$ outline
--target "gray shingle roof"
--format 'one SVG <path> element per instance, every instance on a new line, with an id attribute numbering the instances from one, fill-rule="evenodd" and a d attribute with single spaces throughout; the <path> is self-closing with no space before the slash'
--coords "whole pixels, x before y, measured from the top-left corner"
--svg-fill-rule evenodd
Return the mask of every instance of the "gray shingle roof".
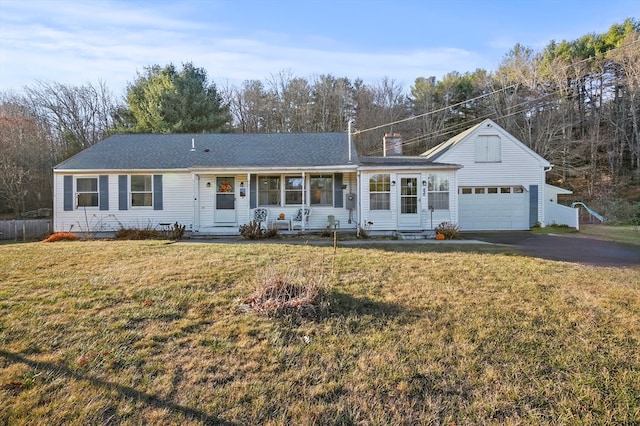
<path id="1" fill-rule="evenodd" d="M 351 163 L 349 163 L 347 133 L 280 133 L 276 134 L 116 134 L 86 149 L 56 166 L 55 170 L 98 170 L 175 169 L 198 168 L 271 167 L 338 166 L 358 164 L 358 157 L 354 145 L 351 149 Z M 193 138 L 196 151 L 191 151 Z"/>
<path id="2" fill-rule="evenodd" d="M 431 159 L 423 156 L 406 156 L 368 157 L 362 156 L 364 157 L 360 157 L 360 166 L 372 166 L 393 167 L 404 166 L 402 167 L 413 166 L 421 168 L 428 167 L 445 167 L 460 168 L 460 165 L 433 162 Z"/>

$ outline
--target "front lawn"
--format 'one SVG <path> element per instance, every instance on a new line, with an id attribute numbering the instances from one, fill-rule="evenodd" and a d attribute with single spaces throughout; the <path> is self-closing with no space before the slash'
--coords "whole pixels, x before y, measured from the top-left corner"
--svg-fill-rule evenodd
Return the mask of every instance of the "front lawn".
<path id="1" fill-rule="evenodd" d="M 167 244 L 163 242 L 82 241 L 0 245 L 0 424 L 151 424 L 174 425 L 219 424 L 593 424 L 634 424 L 640 416 L 640 268 L 607 268 L 541 260 L 480 246 L 413 245 L 397 252 L 393 245 L 358 248 L 334 248 L 281 244 Z M 327 301 L 312 317 L 266 317 L 239 309 L 268 270 L 292 271 L 318 280 L 318 274 L 330 288 Z"/>

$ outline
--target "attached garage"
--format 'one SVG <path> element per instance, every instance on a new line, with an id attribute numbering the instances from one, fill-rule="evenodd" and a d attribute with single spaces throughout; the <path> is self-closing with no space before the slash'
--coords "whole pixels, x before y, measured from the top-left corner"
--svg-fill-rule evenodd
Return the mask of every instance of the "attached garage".
<path id="1" fill-rule="evenodd" d="M 529 195 L 522 186 L 476 186 L 472 187 L 459 187 L 458 191 L 459 213 L 459 225 L 461 230 L 526 230 L 530 228 Z"/>

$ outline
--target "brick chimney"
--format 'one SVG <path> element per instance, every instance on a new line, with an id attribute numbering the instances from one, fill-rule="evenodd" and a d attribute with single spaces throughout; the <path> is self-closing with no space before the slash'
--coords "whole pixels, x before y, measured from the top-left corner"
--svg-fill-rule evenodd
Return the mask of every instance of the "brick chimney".
<path id="1" fill-rule="evenodd" d="M 383 150 L 384 156 L 403 156 L 402 147 L 402 139 L 400 133 L 394 133 L 392 134 L 385 134 L 383 140 Z"/>

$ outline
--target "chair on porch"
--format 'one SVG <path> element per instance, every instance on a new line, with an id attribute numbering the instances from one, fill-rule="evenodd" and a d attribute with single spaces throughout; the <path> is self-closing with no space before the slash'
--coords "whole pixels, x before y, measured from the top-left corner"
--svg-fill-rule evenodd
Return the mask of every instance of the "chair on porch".
<path id="1" fill-rule="evenodd" d="M 305 208 L 303 209 L 299 209 L 294 219 L 292 219 L 292 230 L 297 230 L 295 229 L 302 230 L 304 226 L 304 228 L 308 228 L 308 224 L 310 213 L 310 208 Z M 302 213 L 304 209 L 304 214 Z"/>
<path id="2" fill-rule="evenodd" d="M 334 215 L 328 215 L 328 226 L 329 228 L 333 228 L 334 230 L 340 228 L 340 220 L 336 220 Z"/>
<path id="3" fill-rule="evenodd" d="M 258 223 L 259 224 L 261 228 L 266 228 L 268 224 L 268 217 L 269 213 L 268 209 L 264 208 L 256 208 L 254 211 L 254 221 Z"/>

